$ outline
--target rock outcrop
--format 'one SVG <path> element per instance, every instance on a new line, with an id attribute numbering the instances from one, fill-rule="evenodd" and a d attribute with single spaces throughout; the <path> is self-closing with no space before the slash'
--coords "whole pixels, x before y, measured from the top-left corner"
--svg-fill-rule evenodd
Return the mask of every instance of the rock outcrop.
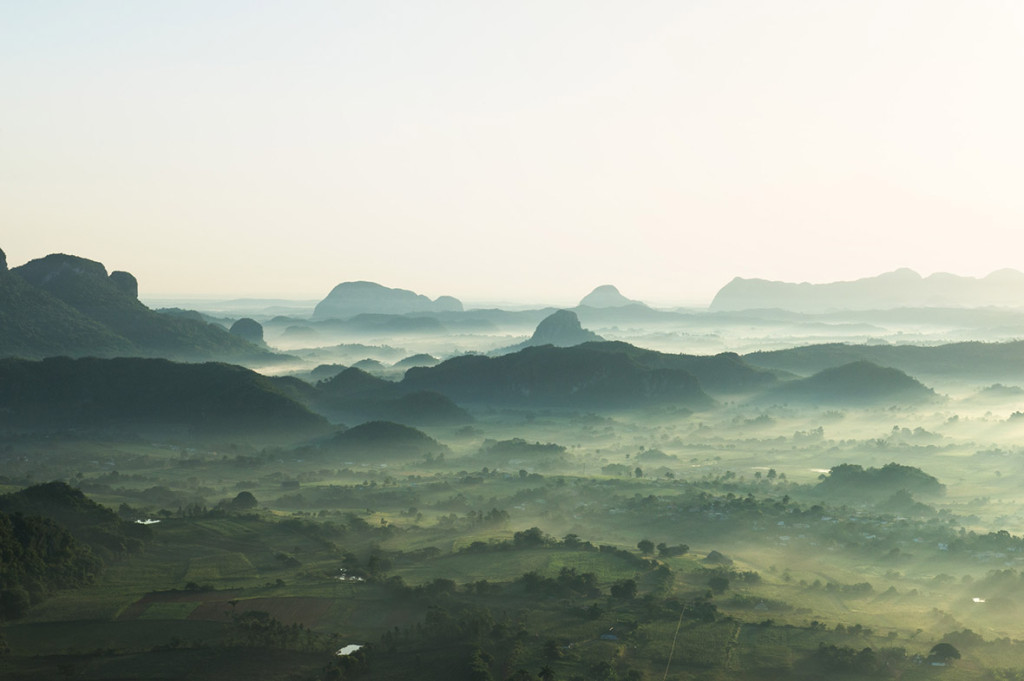
<path id="1" fill-rule="evenodd" d="M 138 283 L 136 278 L 130 273 L 123 271 L 113 271 L 109 276 L 110 282 L 123 292 L 133 298 L 138 298 Z"/>

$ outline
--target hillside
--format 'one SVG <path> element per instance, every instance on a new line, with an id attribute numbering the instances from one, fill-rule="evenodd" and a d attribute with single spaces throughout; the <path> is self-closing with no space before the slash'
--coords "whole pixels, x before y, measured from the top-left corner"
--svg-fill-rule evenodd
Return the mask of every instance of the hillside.
<path id="1" fill-rule="evenodd" d="M 261 438 L 292 439 L 328 431 L 327 422 L 284 394 L 271 380 L 242 367 L 216 363 L 181 364 L 159 359 L 125 358 L 112 359 L 55 357 L 39 361 L 0 359 L 0 427 L 16 432 L 79 429 L 154 433 L 185 440 L 197 438 L 228 436 L 247 440 Z"/>
<path id="2" fill-rule="evenodd" d="M 470 355 L 450 359 L 434 367 L 417 367 L 409 369 L 400 385 L 407 390 L 429 390 L 443 393 L 458 402 L 581 408 L 623 408 L 661 403 L 694 408 L 708 407 L 711 401 L 694 376 L 680 369 L 646 367 L 621 352 L 606 352 L 583 345 L 570 348 L 547 346 L 530 348 L 498 357 Z"/>
<path id="3" fill-rule="evenodd" d="M 215 325 L 183 315 L 161 314 L 149 309 L 137 299 L 138 284 L 132 274 L 116 271 L 109 274 L 102 263 L 71 255 L 51 254 L 0 274 L 0 355 L 39 358 L 61 354 L 75 356 L 159 356 L 187 360 L 224 359 L 235 361 L 273 361 L 277 356 Z"/>
<path id="4" fill-rule="evenodd" d="M 794 380 L 775 387 L 759 397 L 759 401 L 765 401 L 843 406 L 859 406 L 917 403 L 936 399 L 935 392 L 898 369 L 883 367 L 864 361 L 857 361 L 838 367 L 826 369 L 808 378 Z"/>

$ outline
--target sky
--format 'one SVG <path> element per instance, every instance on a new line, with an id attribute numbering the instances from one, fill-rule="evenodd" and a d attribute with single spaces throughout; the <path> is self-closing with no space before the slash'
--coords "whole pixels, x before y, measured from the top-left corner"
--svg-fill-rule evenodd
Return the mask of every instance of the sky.
<path id="1" fill-rule="evenodd" d="M 979 276 L 1001 268 L 1024 268 L 1024 3 L 1009 0 L 636 0 L 396 1 L 194 2 L 0 0 L 0 245 L 12 267 L 53 252 L 72 253 L 136 275 L 142 296 L 321 298 L 338 282 L 361 280 L 469 301 L 574 303 L 599 284 L 613 283 L 628 297 L 659 305 L 705 303 L 734 276 L 816 282 L 855 279 L 901 268 Z"/>

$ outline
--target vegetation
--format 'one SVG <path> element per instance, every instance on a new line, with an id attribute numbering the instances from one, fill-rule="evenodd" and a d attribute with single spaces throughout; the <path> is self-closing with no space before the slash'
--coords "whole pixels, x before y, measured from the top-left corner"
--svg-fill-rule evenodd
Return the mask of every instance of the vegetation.
<path id="1" fill-rule="evenodd" d="M 421 351 L 356 343 L 310 352 L 301 371 L 273 378 L 227 363 L 182 364 L 150 358 L 0 360 L 0 643 L 5 679 L 498 679 L 911 679 L 1021 679 L 1024 656 L 1024 521 L 1017 482 L 1024 471 L 1018 386 L 993 384 L 986 376 L 927 388 L 894 368 L 842 362 L 809 379 L 756 367 L 755 358 L 729 353 L 703 356 L 656 352 L 617 340 L 567 347 L 538 346 L 500 356 L 453 353 L 424 340 Z M 87 269 L 96 309 L 130 296 L 132 280 Z M 433 312 L 448 325 L 501 327 L 513 312 Z M 370 315 L 336 328 L 390 328 L 401 315 Z M 67 289 L 68 319 L 101 315 Z M 648 320 L 667 313 L 631 305 L 617 314 Z M 271 344 L 293 319 L 263 322 Z M 592 320 L 613 319 L 611 311 L 580 310 Z M 407 373 L 386 364 L 407 357 Z M 901 385 L 927 400 L 905 399 Z"/>

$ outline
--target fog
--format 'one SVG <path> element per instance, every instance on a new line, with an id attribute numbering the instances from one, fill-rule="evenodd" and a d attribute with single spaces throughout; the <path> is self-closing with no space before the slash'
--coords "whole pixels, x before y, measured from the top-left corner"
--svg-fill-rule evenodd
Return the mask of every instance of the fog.
<path id="1" fill-rule="evenodd" d="M 654 309 L 645 305 L 395 312 L 313 320 L 310 305 L 278 301 L 165 301 L 164 316 L 195 318 L 226 331 L 242 318 L 264 352 L 242 367 L 163 364 L 151 359 L 8 360 L 10 396 L 4 413 L 0 509 L 47 509 L 60 518 L 62 500 L 39 501 L 37 482 L 58 481 L 104 506 L 150 533 L 119 546 L 92 544 L 107 566 L 102 580 L 67 589 L 32 585 L 24 611 L 3 628 L 19 666 L 30 651 L 66 661 L 72 652 L 33 636 L 31 627 L 67 627 L 91 603 L 112 603 L 111 589 L 128 589 L 130 606 L 118 620 L 93 620 L 108 639 L 133 650 L 120 623 L 160 622 L 147 641 L 206 625 L 224 652 L 262 641 L 273 663 L 304 650 L 311 669 L 343 644 L 386 648 L 389 657 L 360 653 L 329 664 L 380 679 L 408 673 L 427 654 L 423 675 L 448 679 L 465 660 L 494 672 L 510 654 L 502 626 L 525 630 L 519 661 L 567 676 L 691 678 L 734 671 L 748 678 L 795 678 L 840 672 L 858 678 L 920 673 L 940 663 L 951 678 L 997 678 L 1021 666 L 1024 627 L 1016 613 L 1024 597 L 1024 503 L 1018 485 L 1024 470 L 1024 365 L 1017 335 L 1024 313 L 1014 308 L 911 308 L 800 313 L 781 310 Z M 506 624 L 479 637 L 444 617 L 493 619 L 500 611 Z M 117 653 L 74 663 L 89 674 L 117 668 L 123 657 Z M 274 638 L 275 627 L 301 626 L 305 639 Z M 88 404 L 64 386 L 96 384 Z M 202 652 L 199 643 L 174 647 L 183 661 Z M 95 543 L 97 528 L 75 535 Z"/>

